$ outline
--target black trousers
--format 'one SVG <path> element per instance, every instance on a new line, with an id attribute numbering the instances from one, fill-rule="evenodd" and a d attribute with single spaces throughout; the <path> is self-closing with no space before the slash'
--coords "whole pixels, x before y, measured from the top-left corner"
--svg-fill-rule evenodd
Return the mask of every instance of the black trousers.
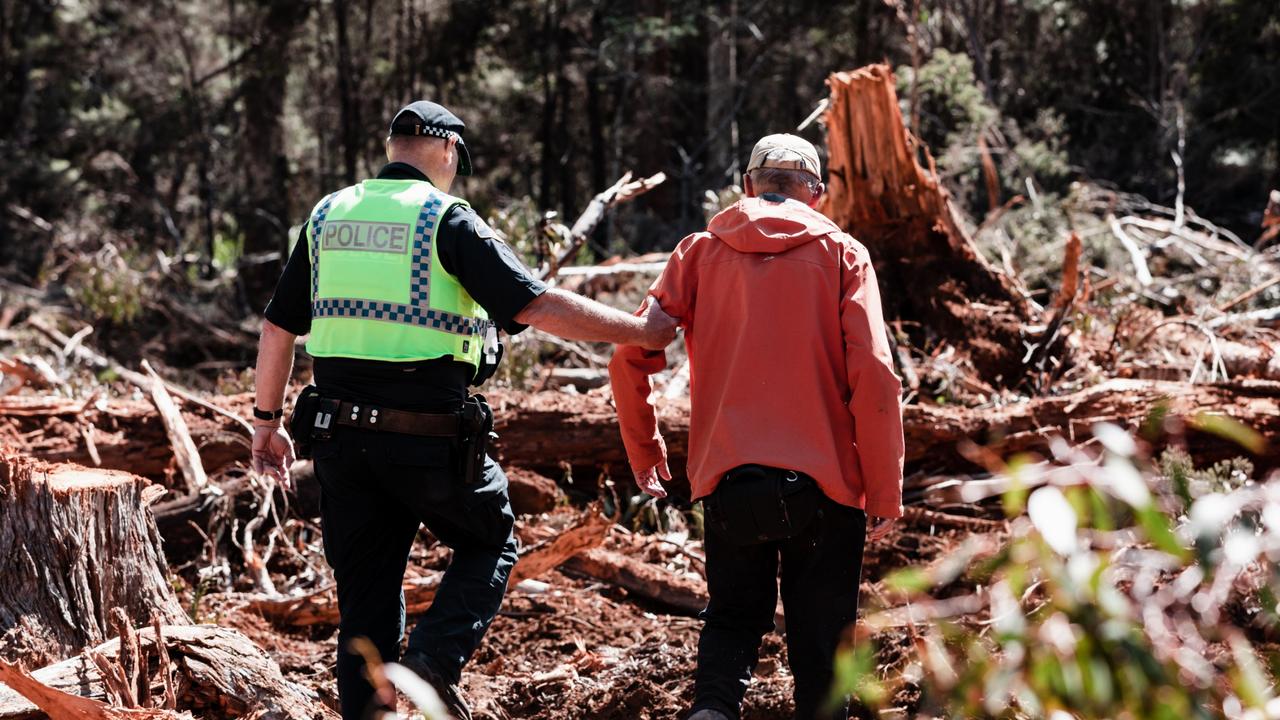
<path id="1" fill-rule="evenodd" d="M 801 720 L 848 718 L 847 702 L 828 714 L 824 711 L 833 677 L 834 656 L 843 631 L 856 620 L 862 560 L 866 534 L 866 514 L 860 509 L 843 506 L 823 497 L 819 511 L 805 530 L 788 539 L 753 545 L 733 545 L 713 523 L 708 523 L 705 537 L 706 571 L 709 600 L 699 641 L 693 712 L 712 708 L 736 719 L 756 665 L 762 636 L 773 628 L 778 589 L 779 568 L 786 626 L 785 634 L 789 663 L 794 679 L 795 717 Z M 731 515 L 724 521 L 734 523 Z"/>
<path id="2" fill-rule="evenodd" d="M 409 636 L 408 649 L 422 651 L 438 674 L 455 683 L 499 609 L 517 553 L 505 474 L 491 458 L 487 458 L 481 479 L 466 485 L 459 476 L 450 441 L 340 427 L 330 441 L 316 444 L 313 451 L 317 476 L 322 488 L 321 506 L 325 555 L 335 575 L 340 616 L 337 665 L 337 680 L 343 720 L 359 720 L 370 710 L 373 690 L 363 675 L 364 660 L 348 649 L 351 638 L 368 637 L 385 661 L 397 661 L 405 626 L 405 605 L 401 586 L 412 545 L 421 524 L 454 552 L 431 606 Z"/>

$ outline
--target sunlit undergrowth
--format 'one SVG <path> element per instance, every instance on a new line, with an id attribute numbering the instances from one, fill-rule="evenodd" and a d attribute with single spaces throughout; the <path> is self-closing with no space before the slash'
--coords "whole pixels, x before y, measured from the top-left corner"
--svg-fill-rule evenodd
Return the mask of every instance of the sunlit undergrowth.
<path id="1" fill-rule="evenodd" d="M 893 607 L 870 614 L 864 623 L 880 645 L 865 640 L 843 652 L 839 661 L 840 691 L 852 693 L 870 707 L 927 717 L 1088 718 L 1259 718 L 1280 716 L 1280 701 L 1273 684 L 1280 568 L 1280 475 L 1262 483 L 1250 479 L 1250 464 L 1235 460 L 1197 471 L 1183 452 L 1168 451 L 1156 462 L 1142 456 L 1138 445 L 1120 428 L 1101 424 L 1094 431 L 1104 450 L 1095 456 L 1063 444 L 1055 450 L 1057 464 L 1012 462 L 1003 507 L 1012 520 L 1011 540 L 997 549 L 972 541 L 944 563 L 898 571 L 883 580 Z M 1260 440 L 1246 429 L 1232 428 L 1246 444 Z M 970 594 L 956 594 L 960 577 L 972 586 Z"/>

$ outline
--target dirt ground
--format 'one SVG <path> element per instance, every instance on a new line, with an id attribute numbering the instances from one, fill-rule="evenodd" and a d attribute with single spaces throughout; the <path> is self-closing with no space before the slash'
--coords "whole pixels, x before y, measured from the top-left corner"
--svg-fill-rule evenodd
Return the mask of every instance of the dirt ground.
<path id="1" fill-rule="evenodd" d="M 685 717 L 692 699 L 697 640 L 702 621 L 622 589 L 562 570 L 541 577 L 536 593 L 512 588 L 485 640 L 464 673 L 463 687 L 477 717 L 489 720 L 662 720 Z M 337 634 L 330 626 L 307 629 L 277 627 L 244 608 L 237 595 L 211 596 L 209 610 L 218 623 L 239 628 L 271 653 L 290 679 L 318 690 L 327 701 L 337 703 L 331 674 Z M 972 535 L 964 517 L 955 516 L 956 527 L 946 527 L 946 522 L 907 520 L 886 539 L 867 547 L 863 592 L 864 610 L 875 605 L 879 591 L 877 580 L 892 569 L 938 559 Z M 755 679 L 747 694 L 743 714 L 744 720 L 782 720 L 793 716 L 792 687 L 783 635 L 773 631 L 764 638 Z M 682 548 L 623 531 L 612 532 L 605 547 L 677 572 L 696 573 L 702 544 L 691 540 Z M 422 574 L 442 568 L 448 556 L 436 545 L 416 553 L 413 567 Z M 523 521 L 533 534 L 543 524 L 529 517 Z"/>

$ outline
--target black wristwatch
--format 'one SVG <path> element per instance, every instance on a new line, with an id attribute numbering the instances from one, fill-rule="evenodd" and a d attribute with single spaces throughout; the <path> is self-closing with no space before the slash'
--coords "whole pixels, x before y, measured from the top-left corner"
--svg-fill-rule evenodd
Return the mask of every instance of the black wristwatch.
<path id="1" fill-rule="evenodd" d="M 278 409 L 274 411 L 267 411 L 259 409 L 255 406 L 253 409 L 253 416 L 257 419 L 267 421 L 277 420 L 283 416 L 283 409 Z"/>

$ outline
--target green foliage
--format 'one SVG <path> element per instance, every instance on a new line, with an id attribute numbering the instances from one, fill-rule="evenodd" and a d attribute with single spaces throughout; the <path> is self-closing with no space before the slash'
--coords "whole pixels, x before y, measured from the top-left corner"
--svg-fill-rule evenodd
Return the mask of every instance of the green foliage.
<path id="1" fill-rule="evenodd" d="M 1139 717 L 1187 720 L 1262 711 L 1277 698 L 1268 671 L 1247 637 L 1253 629 L 1274 626 L 1280 547 L 1280 478 L 1264 485 L 1250 483 L 1248 462 L 1228 461 L 1197 471 L 1183 452 L 1171 448 L 1158 461 L 1164 484 L 1132 454 L 1137 446 L 1118 428 L 1099 426 L 1095 433 L 1107 449 L 1101 463 L 1052 469 L 1030 464 L 1011 471 L 1019 486 L 1032 487 L 1023 517 L 1015 506 L 1010 540 L 982 568 L 990 573 L 969 600 L 935 599 L 975 557 L 976 547 L 966 546 L 940 567 L 900 570 L 884 580 L 894 604 L 910 605 L 919 617 L 932 619 L 911 631 L 912 646 L 886 675 L 878 670 L 868 642 L 844 650 L 837 665 L 839 693 L 850 693 L 876 708 L 895 698 L 916 698 L 914 712 L 927 717 Z M 865 624 L 888 631 L 893 613 L 871 613 Z M 1176 522 L 1168 507 L 1186 507 L 1182 522 Z M 984 609 L 974 617 L 973 601 Z"/>
<path id="2" fill-rule="evenodd" d="M 542 231 L 543 214 L 530 197 L 523 197 L 505 204 L 489 217 L 488 224 L 530 267 L 536 267 L 547 260 L 547 241 Z"/>
<path id="3" fill-rule="evenodd" d="M 82 317 L 94 323 L 107 321 L 117 325 L 127 325 L 134 321 L 142 310 L 144 299 L 148 290 L 143 272 L 135 266 L 142 261 L 136 253 L 119 251 L 113 246 L 108 246 L 94 255 L 76 261 L 68 271 L 69 283 L 68 294 Z"/>
<path id="4" fill-rule="evenodd" d="M 997 120 L 997 111 L 989 105 L 975 79 L 973 61 L 966 55 L 940 48 L 919 68 L 918 78 L 910 67 L 899 68 L 898 92 L 904 118 L 910 118 L 912 113 L 911 102 L 913 85 L 918 93 L 920 125 L 916 133 L 933 147 L 946 148 L 975 139 L 977 134 L 988 130 Z"/>
<path id="5" fill-rule="evenodd" d="M 982 164 L 984 144 L 995 169 L 1002 198 L 1024 192 L 1027 179 L 1054 190 L 1064 188 L 1071 173 L 1063 145 L 1063 120 L 1052 109 L 1044 109 L 1031 119 L 1024 131 L 1014 119 L 1003 117 L 976 79 L 973 60 L 967 55 L 938 48 L 916 73 L 907 66 L 899 68 L 897 89 L 904 119 L 911 118 L 913 91 L 919 108 L 913 108 L 920 121 L 915 133 L 936 153 L 938 168 L 964 205 L 975 210 L 991 211 Z"/>
<path id="6" fill-rule="evenodd" d="M 1205 469 L 1196 470 L 1189 455 L 1183 448 L 1171 447 L 1163 451 L 1158 461 L 1159 472 L 1171 485 L 1173 491 L 1183 502 L 1188 509 L 1196 497 L 1211 493 L 1228 493 L 1241 488 L 1251 481 L 1254 473 L 1253 464 L 1247 458 L 1235 457 L 1220 461 Z"/>
<path id="7" fill-rule="evenodd" d="M 214 238 L 211 260 L 215 268 L 222 271 L 234 269 L 244 252 L 244 236 L 240 235 L 217 234 Z"/>

